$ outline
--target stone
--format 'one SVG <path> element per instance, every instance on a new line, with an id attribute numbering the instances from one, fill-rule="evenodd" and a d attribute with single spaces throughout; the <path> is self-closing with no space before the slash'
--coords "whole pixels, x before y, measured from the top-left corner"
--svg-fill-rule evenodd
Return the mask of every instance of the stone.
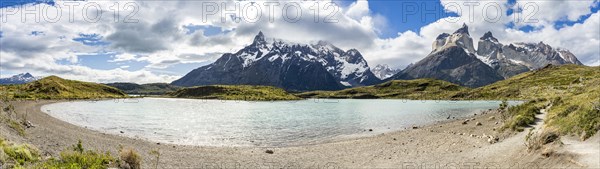
<path id="1" fill-rule="evenodd" d="M 28 128 L 36 127 L 29 121 L 26 121 L 25 126 Z"/>
<path id="2" fill-rule="evenodd" d="M 265 153 L 270 154 L 274 154 L 274 151 L 272 150 L 266 150 Z"/>

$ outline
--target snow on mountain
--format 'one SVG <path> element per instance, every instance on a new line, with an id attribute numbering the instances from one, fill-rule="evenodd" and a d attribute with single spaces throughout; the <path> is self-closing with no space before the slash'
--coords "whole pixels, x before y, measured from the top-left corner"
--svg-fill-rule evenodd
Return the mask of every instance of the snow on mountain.
<path id="1" fill-rule="evenodd" d="M 502 52 L 505 57 L 512 60 L 519 61 L 523 63 L 522 65 L 527 66 L 530 70 L 537 69 L 541 68 L 549 64 L 557 65 L 568 64 L 574 64 L 583 65 L 572 53 L 567 50 L 554 48 L 542 42 L 537 43 L 515 43 L 503 46 L 502 48 Z"/>
<path id="2" fill-rule="evenodd" d="M 325 69 L 338 79 L 338 81 L 346 86 L 359 86 L 373 84 L 374 75 L 369 72 L 369 66 L 357 49 L 352 49 L 345 51 L 326 41 L 319 41 L 315 44 L 305 45 L 307 44 L 297 44 L 285 42 L 277 40 L 268 46 L 264 36 L 261 31 L 256 37 L 253 43 L 237 56 L 244 60 L 243 66 L 246 67 L 257 61 L 261 60 L 263 56 L 271 55 L 268 59 L 270 62 L 274 62 L 279 58 L 283 62 L 290 60 L 290 57 L 297 57 L 306 61 L 318 63 L 325 67 Z"/>
<path id="3" fill-rule="evenodd" d="M 408 79 L 431 78 L 447 81 L 469 87 L 480 87 L 503 79 L 504 78 L 488 65 L 480 60 L 473 46 L 473 42 L 468 31 L 468 27 L 465 23 L 461 28 L 451 34 L 446 33 L 440 34 L 432 44 L 432 52 L 423 59 L 413 65 L 408 67 L 390 78 L 391 79 Z"/>
<path id="4" fill-rule="evenodd" d="M 282 40 L 274 40 L 271 42 L 267 42 L 263 33 L 261 31 L 251 44 L 247 46 L 235 53 L 229 53 L 225 54 L 214 63 L 197 69 L 189 73 L 180 79 L 173 82 L 173 84 L 185 86 L 217 84 L 252 84 L 277 86 L 292 90 L 311 90 L 322 89 L 326 90 L 342 88 L 344 86 L 359 86 L 376 84 L 382 82 L 371 71 L 366 61 L 358 50 L 352 49 L 345 51 L 325 41 L 320 41 L 315 44 L 301 44 L 286 42 Z M 299 84 L 288 84 L 292 80 L 297 80 L 303 83 L 309 83 L 303 86 Z M 297 76 L 301 72 L 312 72 L 301 75 L 306 79 L 290 76 Z M 331 76 L 337 85 L 328 84 Z M 223 76 L 227 76 L 236 77 L 232 79 L 223 78 Z M 221 74 L 221 79 L 217 77 L 213 74 Z M 227 70 L 230 72 L 213 72 L 211 71 L 223 71 Z M 326 84 L 330 87 L 322 86 Z M 324 73 L 315 73 L 324 71 Z M 320 79 L 321 82 L 315 82 Z M 218 68 L 214 70 L 211 68 Z"/>
<path id="5" fill-rule="evenodd" d="M 20 73 L 22 74 L 15 75 L 11 77 L 5 78 L 0 78 L 0 84 L 6 85 L 11 84 L 23 84 L 37 80 L 39 79 L 33 76 L 29 73 Z"/>
<path id="6" fill-rule="evenodd" d="M 380 79 L 386 79 L 400 72 L 400 69 L 394 69 L 390 68 L 387 64 L 379 64 L 370 70 Z"/>

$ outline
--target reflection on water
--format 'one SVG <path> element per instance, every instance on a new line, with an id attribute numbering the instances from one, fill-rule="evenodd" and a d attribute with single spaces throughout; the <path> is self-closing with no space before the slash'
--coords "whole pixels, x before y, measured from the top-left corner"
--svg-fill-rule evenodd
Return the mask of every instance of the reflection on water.
<path id="1" fill-rule="evenodd" d="M 43 106 L 42 110 L 54 117 L 81 126 L 85 126 L 92 129 L 113 134 L 119 134 L 122 130 L 126 136 L 144 138 L 152 141 L 191 145 L 224 146 L 285 146 L 315 143 L 340 138 L 370 135 L 402 129 L 416 125 L 424 125 L 445 120 L 449 117 L 462 118 L 484 110 L 497 108 L 500 101 L 420 101 L 398 100 L 314 100 L 266 102 L 227 101 L 160 98 L 142 98 L 133 100 L 107 100 L 91 102 L 85 101 L 57 103 Z M 373 128 L 373 133 L 367 130 Z"/>

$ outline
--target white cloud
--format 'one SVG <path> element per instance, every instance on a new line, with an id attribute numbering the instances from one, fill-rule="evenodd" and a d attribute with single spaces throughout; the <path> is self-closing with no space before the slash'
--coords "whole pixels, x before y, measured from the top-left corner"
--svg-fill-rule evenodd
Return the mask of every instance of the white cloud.
<path id="1" fill-rule="evenodd" d="M 109 62 L 120 62 L 133 60 L 140 61 L 142 61 L 138 59 L 137 55 L 132 54 L 128 53 L 121 53 L 123 54 L 118 54 L 113 56 L 113 59 L 108 61 Z"/>
<path id="2" fill-rule="evenodd" d="M 368 15 L 370 10 L 369 7 L 368 2 L 365 0 L 359 0 L 357 1 L 352 3 L 345 12 L 346 15 L 356 20 L 360 20 L 363 16 L 367 16 Z"/>
<path id="3" fill-rule="evenodd" d="M 595 4 L 593 0 L 579 0 L 575 1 L 571 0 L 551 0 L 553 1 L 543 0 L 539 1 L 535 0 L 517 0 L 516 2 L 519 8 L 523 8 L 522 13 L 523 18 L 530 15 L 537 19 L 551 22 L 559 20 L 565 20 L 576 21 L 582 16 L 591 13 L 591 7 Z"/>

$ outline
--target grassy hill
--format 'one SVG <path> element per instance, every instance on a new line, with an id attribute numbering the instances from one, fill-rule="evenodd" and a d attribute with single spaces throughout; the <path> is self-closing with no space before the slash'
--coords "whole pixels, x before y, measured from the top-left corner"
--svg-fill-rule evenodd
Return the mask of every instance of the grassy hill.
<path id="1" fill-rule="evenodd" d="M 123 91 L 128 94 L 149 95 L 162 95 L 167 93 L 176 91 L 182 87 L 176 86 L 175 86 L 165 83 L 152 83 L 146 84 L 124 83 L 109 83 L 105 85 L 114 87 Z"/>
<path id="2" fill-rule="evenodd" d="M 487 99 L 507 99 L 536 100 L 546 100 L 546 103 L 540 104 L 530 104 L 538 106 L 522 109 L 538 110 L 545 105 L 552 105 L 548 111 L 548 115 L 545 122 L 549 127 L 554 127 L 564 134 L 576 134 L 583 138 L 587 138 L 596 133 L 600 128 L 600 67 L 591 67 L 575 65 L 564 65 L 562 66 L 548 66 L 539 70 L 524 73 L 508 79 L 486 86 L 457 94 L 453 97 L 460 98 Z M 533 115 L 529 112 L 529 119 Z M 521 115 L 528 111 L 522 111 Z"/>
<path id="3" fill-rule="evenodd" d="M 389 81 L 381 84 L 370 86 L 359 87 L 341 90 L 339 91 L 314 91 L 297 94 L 297 96 L 305 98 L 344 98 L 351 99 L 349 98 L 360 99 L 380 98 L 391 99 L 423 99 L 421 100 L 430 99 L 449 99 L 457 93 L 466 91 L 470 89 L 452 83 L 440 80 L 430 79 L 418 79 L 414 80 L 399 80 Z"/>
<path id="4" fill-rule="evenodd" d="M 202 86 L 186 88 L 183 88 L 171 93 L 167 94 L 167 96 L 181 98 L 209 99 L 230 100 L 241 100 L 260 101 L 283 100 L 296 100 L 300 99 L 300 98 L 288 93 L 284 90 L 279 88 L 268 86 L 261 86 L 239 85 L 213 85 L 209 86 Z"/>
<path id="5" fill-rule="evenodd" d="M 598 88 L 600 84 L 600 67 L 591 67 L 576 65 L 565 65 L 561 66 L 548 66 L 541 69 L 520 74 L 505 80 L 499 81 L 495 83 L 468 91 L 462 92 L 453 97 L 457 98 L 488 99 L 519 99 L 526 100 L 544 97 L 552 97 L 576 95 L 580 94 L 591 89 Z"/>
<path id="6" fill-rule="evenodd" d="M 96 83 L 68 80 L 55 76 L 50 76 L 45 78 L 32 82 L 26 84 L 16 85 L 0 86 L 0 96 L 9 99 L 79 99 L 102 98 L 118 98 L 127 97 L 127 95 L 118 89 L 108 86 Z"/>

